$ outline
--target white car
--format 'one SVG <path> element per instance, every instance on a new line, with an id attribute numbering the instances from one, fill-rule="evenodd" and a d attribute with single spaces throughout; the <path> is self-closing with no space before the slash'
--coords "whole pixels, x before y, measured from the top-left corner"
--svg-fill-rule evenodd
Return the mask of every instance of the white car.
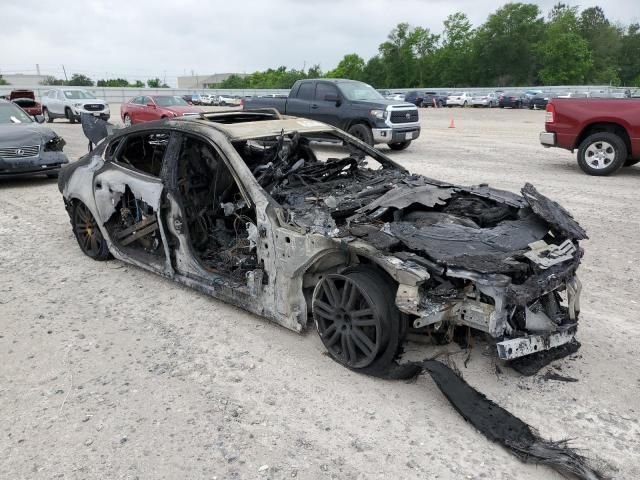
<path id="1" fill-rule="evenodd" d="M 201 94 L 200 97 L 200 101 L 201 105 L 214 105 L 215 96 L 214 95 L 206 94 Z"/>
<path id="2" fill-rule="evenodd" d="M 470 104 L 474 107 L 485 107 L 492 108 L 498 106 L 498 97 L 496 93 L 492 92 L 485 95 L 481 95 L 473 96 Z"/>
<path id="3" fill-rule="evenodd" d="M 223 95 L 219 95 L 218 98 L 218 104 L 221 106 L 235 106 L 240 105 L 240 100 L 237 98 L 232 97 Z"/>
<path id="4" fill-rule="evenodd" d="M 473 98 L 470 92 L 459 92 L 451 94 L 447 97 L 446 104 L 448 107 L 457 106 L 466 107 L 471 104 Z"/>
<path id="5" fill-rule="evenodd" d="M 50 124 L 56 118 L 67 118 L 71 124 L 80 120 L 81 113 L 87 113 L 99 117 L 106 122 L 110 117 L 110 109 L 109 105 L 105 100 L 96 98 L 93 94 L 83 88 L 62 87 L 51 89 L 42 96 L 42 102 L 43 115 L 46 121 Z"/>

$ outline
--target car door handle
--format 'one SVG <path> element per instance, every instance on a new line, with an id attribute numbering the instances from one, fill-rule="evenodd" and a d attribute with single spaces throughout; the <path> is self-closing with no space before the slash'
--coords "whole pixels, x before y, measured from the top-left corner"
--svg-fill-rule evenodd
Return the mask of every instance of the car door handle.
<path id="1" fill-rule="evenodd" d="M 311 104 L 311 108 L 313 109 L 317 109 L 318 107 L 318 105 L 316 104 Z"/>

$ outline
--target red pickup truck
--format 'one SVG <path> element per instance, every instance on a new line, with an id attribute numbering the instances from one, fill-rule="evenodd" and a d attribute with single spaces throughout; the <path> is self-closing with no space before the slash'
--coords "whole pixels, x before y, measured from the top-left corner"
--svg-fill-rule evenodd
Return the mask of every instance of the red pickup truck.
<path id="1" fill-rule="evenodd" d="M 634 165 L 640 161 L 640 99 L 572 98 L 553 98 L 546 107 L 545 132 L 540 133 L 540 141 L 543 146 L 564 148 L 573 151 L 578 148 L 577 159 L 580 167 L 586 174 L 602 176 L 612 174 L 622 167 Z"/>

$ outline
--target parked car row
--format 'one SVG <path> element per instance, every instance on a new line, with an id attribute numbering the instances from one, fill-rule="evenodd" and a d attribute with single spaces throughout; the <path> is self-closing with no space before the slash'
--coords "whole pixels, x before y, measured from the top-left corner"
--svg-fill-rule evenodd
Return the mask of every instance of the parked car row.
<path id="1" fill-rule="evenodd" d="M 190 104 L 194 105 L 213 106 L 239 106 L 242 97 L 238 96 L 203 94 L 194 93 L 196 94 L 191 94 L 181 95 L 183 99 Z"/>

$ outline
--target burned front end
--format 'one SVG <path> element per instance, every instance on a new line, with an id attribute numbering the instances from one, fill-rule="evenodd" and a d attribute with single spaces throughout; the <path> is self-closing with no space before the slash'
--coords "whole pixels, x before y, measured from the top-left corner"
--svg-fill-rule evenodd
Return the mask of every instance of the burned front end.
<path id="1" fill-rule="evenodd" d="M 405 294 L 397 306 L 412 317 L 411 326 L 416 332 L 424 332 L 440 338 L 451 337 L 455 326 L 466 326 L 487 333 L 495 340 L 498 356 L 504 360 L 510 360 L 570 343 L 574 340 L 579 313 L 581 284 L 575 274 L 583 254 L 578 242 L 586 237 L 585 232 L 562 207 L 542 195 L 530 184 L 525 185 L 520 196 L 482 186 L 469 188 L 448 185 L 418 177 L 408 177 L 377 199 L 358 210 L 347 227 L 349 234 L 372 243 L 409 265 L 414 264 L 425 268 L 429 275 L 416 289 L 413 298 Z"/>
<path id="2" fill-rule="evenodd" d="M 366 159 L 358 153 L 319 161 L 310 155 L 305 143 L 295 134 L 289 149 L 280 149 L 281 166 L 272 170 L 282 172 L 277 180 L 268 178 L 268 191 L 285 210 L 288 224 L 307 233 L 329 237 L 360 262 L 371 262 L 383 268 L 399 284 L 395 303 L 412 333 L 425 333 L 441 340 L 451 339 L 456 327 L 465 326 L 489 334 L 501 359 L 510 360 L 570 343 L 574 339 L 580 307 L 579 299 L 581 287 L 576 271 L 583 253 L 578 241 L 586 238 L 585 232 L 565 209 L 541 194 L 530 184 L 525 185 L 520 195 L 494 189 L 487 186 L 464 187 L 441 182 L 385 165 L 380 168 L 368 168 Z"/>

